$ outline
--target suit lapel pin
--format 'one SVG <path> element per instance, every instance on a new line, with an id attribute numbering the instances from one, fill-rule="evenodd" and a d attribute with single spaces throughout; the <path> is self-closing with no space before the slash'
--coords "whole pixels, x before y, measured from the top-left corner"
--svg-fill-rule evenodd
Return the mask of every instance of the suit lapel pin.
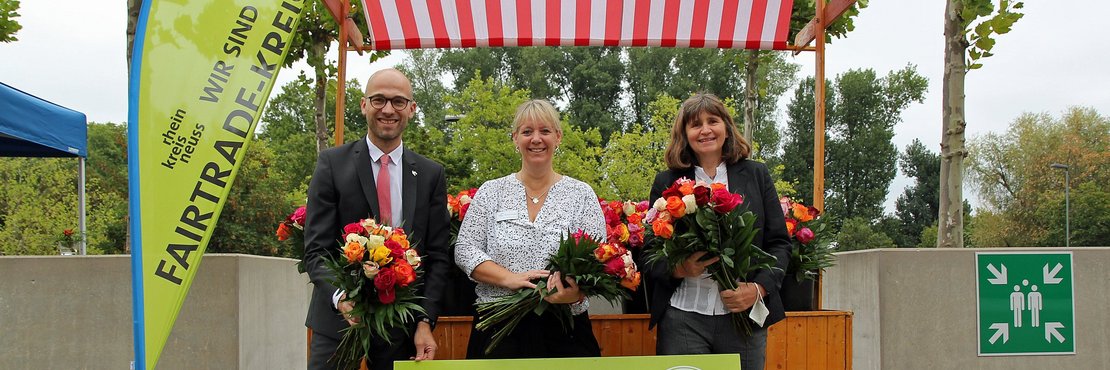
<path id="1" fill-rule="evenodd" d="M 417 172 L 414 170 L 411 172 L 414 177 L 417 176 Z"/>

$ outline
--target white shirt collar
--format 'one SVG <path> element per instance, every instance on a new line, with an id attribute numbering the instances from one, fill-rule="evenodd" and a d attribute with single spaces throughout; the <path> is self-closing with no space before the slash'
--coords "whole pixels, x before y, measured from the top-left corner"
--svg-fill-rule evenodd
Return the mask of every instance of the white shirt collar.
<path id="1" fill-rule="evenodd" d="M 372 162 L 377 163 L 381 156 L 385 154 L 383 151 L 371 142 L 368 136 L 366 136 L 365 140 L 368 146 L 368 153 L 370 154 Z M 402 154 L 404 150 L 403 141 L 389 154 L 392 163 L 398 164 L 401 163 Z"/>
<path id="2" fill-rule="evenodd" d="M 715 171 L 716 176 L 712 177 L 708 176 L 703 167 L 695 165 L 695 176 L 696 180 L 700 180 L 709 183 L 723 183 L 727 184 L 727 167 L 723 161 L 718 164 Z"/>

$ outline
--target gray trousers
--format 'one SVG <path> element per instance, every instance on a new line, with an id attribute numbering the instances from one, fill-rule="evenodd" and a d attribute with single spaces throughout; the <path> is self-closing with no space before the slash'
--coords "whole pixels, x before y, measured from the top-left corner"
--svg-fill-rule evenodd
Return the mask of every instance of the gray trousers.
<path id="1" fill-rule="evenodd" d="M 729 315 L 705 315 L 669 307 L 658 326 L 657 341 L 657 355 L 719 354 L 740 353 L 741 370 L 760 370 L 764 368 L 766 354 L 767 330 L 752 323 L 752 335 L 747 335 L 735 327 Z"/>

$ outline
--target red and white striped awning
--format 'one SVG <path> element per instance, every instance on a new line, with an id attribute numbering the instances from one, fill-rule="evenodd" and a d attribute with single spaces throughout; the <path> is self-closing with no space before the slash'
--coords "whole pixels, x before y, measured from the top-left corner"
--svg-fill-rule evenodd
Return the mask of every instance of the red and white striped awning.
<path id="1" fill-rule="evenodd" d="M 785 49 L 793 0 L 480 0 L 362 0 L 374 50 L 426 48 L 528 46 L 644 46 L 770 49 Z"/>

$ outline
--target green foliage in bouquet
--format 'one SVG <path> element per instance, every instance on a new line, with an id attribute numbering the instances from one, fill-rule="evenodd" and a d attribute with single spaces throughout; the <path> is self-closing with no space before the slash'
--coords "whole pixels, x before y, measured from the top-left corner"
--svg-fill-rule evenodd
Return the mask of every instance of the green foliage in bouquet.
<path id="1" fill-rule="evenodd" d="M 627 289 L 634 289 L 639 285 L 640 275 L 627 249 L 613 243 L 600 243 L 591 236 L 580 230 L 572 235 L 561 238 L 559 248 L 550 258 L 546 269 L 574 280 L 583 295 L 604 298 L 612 303 L 627 299 L 630 295 Z M 481 319 L 475 327 L 480 331 L 494 330 L 494 334 L 484 353 L 489 353 L 507 337 L 527 314 L 542 315 L 550 309 L 567 330 L 573 329 L 573 316 L 569 304 L 550 304 L 544 298 L 556 292 L 547 287 L 546 279 L 536 279 L 536 289 L 522 289 L 516 293 L 489 302 L 479 303 L 477 309 Z"/>
<path id="2" fill-rule="evenodd" d="M 832 236 L 826 230 L 829 217 L 823 215 L 814 207 L 805 205 L 800 202 L 796 202 L 787 197 L 782 197 L 780 200 L 792 246 L 790 262 L 787 271 L 788 276 L 792 275 L 800 282 L 806 280 L 816 280 L 818 272 L 836 264 L 830 244 Z"/>

